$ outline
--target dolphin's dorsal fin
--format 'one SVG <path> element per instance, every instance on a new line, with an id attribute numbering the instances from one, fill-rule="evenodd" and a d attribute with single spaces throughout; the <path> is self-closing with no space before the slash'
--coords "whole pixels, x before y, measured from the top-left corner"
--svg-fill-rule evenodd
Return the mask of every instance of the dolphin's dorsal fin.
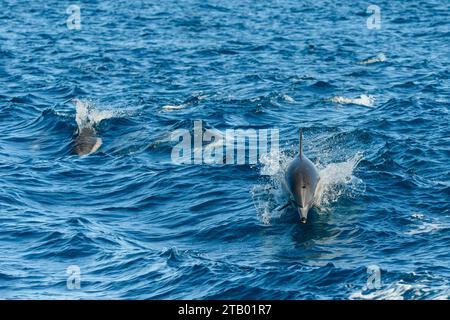
<path id="1" fill-rule="evenodd" d="M 299 136 L 300 134 L 299 151 L 299 157 L 301 160 L 302 156 L 302 146 L 303 134 L 302 129 L 300 129 L 300 133 Z"/>

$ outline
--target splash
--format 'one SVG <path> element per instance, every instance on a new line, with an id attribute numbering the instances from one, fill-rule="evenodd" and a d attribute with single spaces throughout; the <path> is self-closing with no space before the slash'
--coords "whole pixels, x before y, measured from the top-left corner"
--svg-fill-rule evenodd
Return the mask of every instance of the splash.
<path id="1" fill-rule="evenodd" d="M 375 101 L 374 97 L 370 95 L 360 95 L 360 97 L 358 98 L 348 98 L 340 96 L 335 96 L 329 99 L 329 101 L 336 103 L 343 104 L 352 104 L 370 107 L 372 107 Z"/>
<path id="2" fill-rule="evenodd" d="M 92 127 L 99 123 L 103 120 L 115 117 L 119 114 L 115 111 L 111 110 L 97 110 L 94 106 L 92 102 L 85 100 L 74 99 L 73 102 L 76 108 L 76 122 L 79 129 L 86 127 Z"/>
<path id="3" fill-rule="evenodd" d="M 366 189 L 362 180 L 354 176 L 353 172 L 363 158 L 363 154 L 359 152 L 344 162 L 330 163 L 320 170 L 320 180 L 317 187 L 315 200 L 317 206 L 326 208 L 331 204 L 337 201 L 342 196 L 355 196 Z"/>
<path id="4" fill-rule="evenodd" d="M 281 96 L 283 97 L 282 98 L 287 102 L 290 103 L 294 103 L 296 102 L 295 99 L 290 96 L 286 94 L 285 94 Z"/>
<path id="5" fill-rule="evenodd" d="M 384 53 L 380 53 L 376 56 L 359 62 L 357 63 L 360 64 L 364 65 L 376 63 L 382 62 L 384 62 L 386 61 L 386 57 Z"/>
<path id="6" fill-rule="evenodd" d="M 191 97 L 184 102 L 180 104 L 175 105 L 165 105 L 160 108 L 164 111 L 167 112 L 184 109 L 190 106 L 195 105 L 208 98 L 208 95 L 205 95 L 201 93 L 194 93 Z"/>
<path id="7" fill-rule="evenodd" d="M 285 189 L 284 185 L 284 172 L 287 167 L 288 161 L 288 156 L 281 152 L 270 152 L 260 158 L 261 167 L 260 168 L 260 174 L 265 175 L 269 177 L 266 183 L 256 185 L 251 189 L 251 194 L 253 201 L 259 220 L 264 224 L 269 225 L 272 219 L 279 219 L 283 212 L 277 209 L 290 199 Z"/>
<path id="8" fill-rule="evenodd" d="M 284 174 L 292 158 L 284 153 L 270 154 L 261 158 L 261 164 L 260 173 L 263 175 L 270 175 L 266 183 L 256 185 L 251 189 L 251 194 L 258 217 L 262 223 L 269 224 L 272 220 L 280 219 L 284 213 L 291 211 L 289 207 L 283 210 L 279 209 L 289 201 L 289 194 L 286 187 Z M 332 205 L 342 197 L 354 197 L 364 192 L 365 188 L 363 181 L 353 175 L 355 169 L 363 158 L 363 154 L 359 152 L 353 156 L 342 162 L 331 163 L 323 165 L 315 163 L 319 170 L 320 180 L 317 187 L 315 203 L 320 212 L 332 212 Z"/>
<path id="9" fill-rule="evenodd" d="M 279 175 L 282 173 L 282 169 L 286 167 L 286 162 L 282 153 L 278 150 L 272 150 L 268 153 L 265 153 L 261 155 L 259 160 L 260 162 L 263 166 L 261 167 L 260 174 L 268 176 L 272 176 Z M 280 164 L 280 159 L 282 160 Z"/>

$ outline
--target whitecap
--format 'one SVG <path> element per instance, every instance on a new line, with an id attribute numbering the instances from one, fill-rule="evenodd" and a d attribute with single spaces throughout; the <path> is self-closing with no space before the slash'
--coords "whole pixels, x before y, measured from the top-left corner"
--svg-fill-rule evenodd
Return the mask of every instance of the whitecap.
<path id="1" fill-rule="evenodd" d="M 359 62 L 357 63 L 364 65 L 371 64 L 375 63 L 384 62 L 386 61 L 386 57 L 384 53 L 379 53 L 377 56 L 369 58 Z"/>
<path id="2" fill-rule="evenodd" d="M 293 99 L 291 96 L 290 96 L 286 94 L 285 93 L 282 97 L 286 102 L 291 103 L 295 103 L 294 97 Z"/>
<path id="3" fill-rule="evenodd" d="M 180 104 L 182 105 L 166 105 L 162 107 L 162 110 L 166 111 L 170 111 L 183 109 L 188 105 L 184 104 Z"/>
<path id="4" fill-rule="evenodd" d="M 99 124 L 103 120 L 111 118 L 118 116 L 118 112 L 114 110 L 100 110 L 96 109 L 93 103 L 89 101 L 85 100 L 74 99 L 73 102 L 76 107 L 76 121 L 78 128 L 82 128 L 88 126 L 93 126 Z"/>
<path id="5" fill-rule="evenodd" d="M 426 280 L 419 283 L 410 284 L 406 283 L 402 280 L 388 284 L 382 283 L 382 288 L 370 290 L 365 289 L 359 290 L 350 294 L 349 299 L 379 300 L 392 300 L 417 299 L 425 296 L 429 299 L 439 300 L 438 299 L 448 300 L 450 292 L 448 285 L 444 284 L 437 286 L 434 284 L 429 284 L 430 280 Z M 431 279 L 435 281 L 439 279 Z"/>
<path id="6" fill-rule="evenodd" d="M 350 98 L 339 96 L 335 96 L 329 99 L 332 102 L 342 104 L 352 104 L 370 107 L 372 107 L 375 101 L 374 97 L 370 95 L 360 95 L 360 97 L 358 98 Z"/>
<path id="7" fill-rule="evenodd" d="M 432 222 L 421 222 L 421 224 L 416 227 L 405 232 L 406 235 L 415 235 L 427 233 L 431 233 L 442 229 L 446 227 L 446 225 L 438 223 Z"/>

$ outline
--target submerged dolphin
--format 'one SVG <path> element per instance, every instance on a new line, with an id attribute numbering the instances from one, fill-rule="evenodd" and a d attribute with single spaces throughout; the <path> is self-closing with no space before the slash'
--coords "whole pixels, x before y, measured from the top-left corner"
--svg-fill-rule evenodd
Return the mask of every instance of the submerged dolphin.
<path id="1" fill-rule="evenodd" d="M 92 126 L 87 126 L 80 129 L 79 130 L 77 138 L 75 140 L 74 146 L 74 150 L 78 155 L 82 156 L 91 154 L 98 150 L 102 143 L 102 139 L 96 136 L 96 131 Z"/>
<path id="2" fill-rule="evenodd" d="M 300 130 L 300 140 L 299 153 L 289 165 L 285 175 L 286 183 L 293 200 L 291 200 L 297 208 L 302 223 L 306 223 L 309 209 L 314 205 L 316 189 L 320 178 L 318 171 L 315 166 L 302 152 L 302 142 L 303 138 L 302 134 L 302 130 Z"/>

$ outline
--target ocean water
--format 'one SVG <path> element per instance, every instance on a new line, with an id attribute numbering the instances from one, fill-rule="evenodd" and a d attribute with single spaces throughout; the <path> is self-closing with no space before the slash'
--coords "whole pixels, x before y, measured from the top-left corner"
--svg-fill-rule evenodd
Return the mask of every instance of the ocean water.
<path id="1" fill-rule="evenodd" d="M 450 3 L 446 0 L 406 1 L 251 1 L 247 0 L 115 1 L 0 1 L 0 28 L 0 299 L 448 299 L 450 295 L 450 45 Z M 279 129 L 279 151 L 254 164 L 176 164 L 171 156 L 175 143 L 169 138 L 176 129 L 193 130 L 195 120 L 201 120 L 205 129 Z M 301 224 L 294 209 L 277 210 L 287 199 L 282 187 L 284 167 L 298 150 L 298 129 L 304 130 L 304 152 L 318 167 L 323 185 L 316 209 L 310 210 L 308 224 Z M 95 153 L 81 158 L 72 151 L 79 124 L 88 121 L 94 126 L 103 143 Z M 369 8 L 372 3 L 380 9 L 379 20 Z"/>

